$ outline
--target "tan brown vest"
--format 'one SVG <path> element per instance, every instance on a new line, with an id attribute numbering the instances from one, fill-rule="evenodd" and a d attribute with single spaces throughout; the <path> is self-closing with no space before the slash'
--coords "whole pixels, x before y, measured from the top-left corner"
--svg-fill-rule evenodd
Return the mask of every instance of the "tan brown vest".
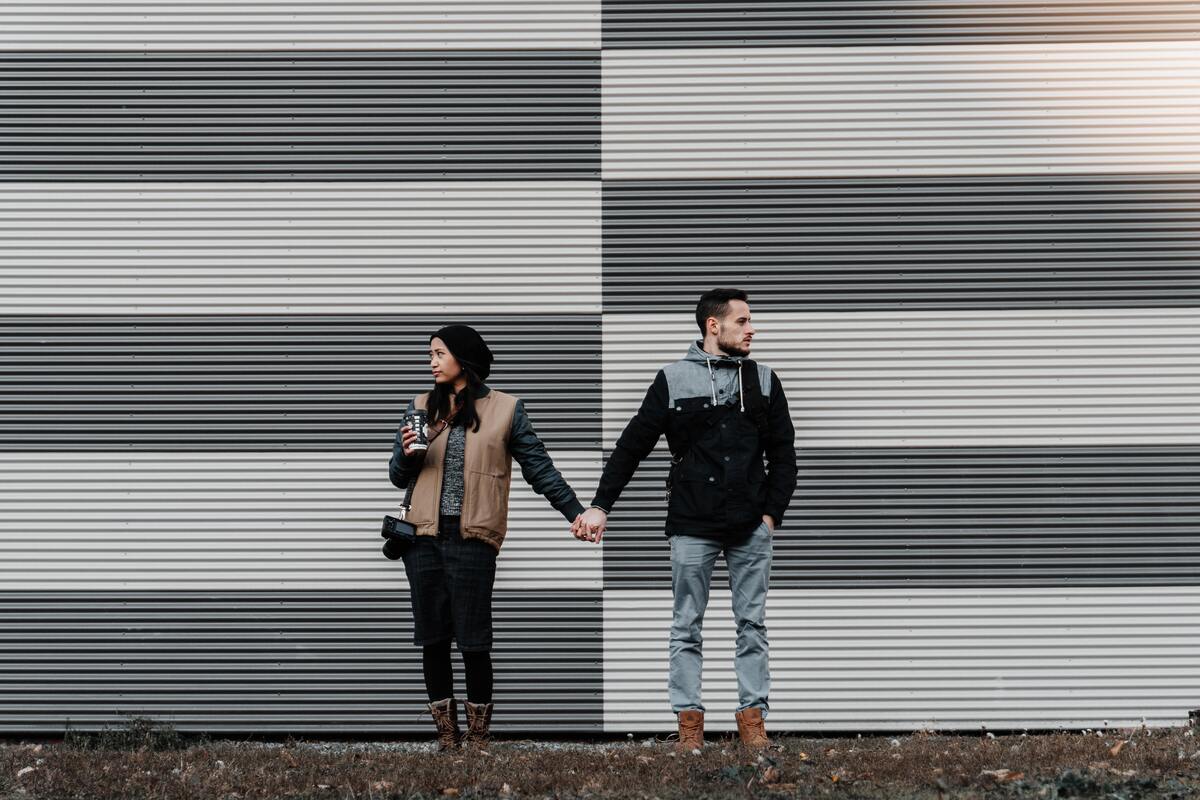
<path id="1" fill-rule="evenodd" d="M 461 531 L 464 538 L 480 538 L 499 550 L 506 535 L 512 467 L 512 460 L 508 447 L 517 400 L 514 396 L 492 389 L 488 394 L 475 400 L 475 407 L 480 420 L 479 431 L 467 427 L 464 460 L 464 494 L 461 513 Z M 437 536 L 444 462 L 449 432 L 445 430 L 431 442 L 419 473 L 407 519 L 416 525 L 418 535 Z M 415 408 L 426 409 L 430 393 L 425 393 L 414 399 Z"/>

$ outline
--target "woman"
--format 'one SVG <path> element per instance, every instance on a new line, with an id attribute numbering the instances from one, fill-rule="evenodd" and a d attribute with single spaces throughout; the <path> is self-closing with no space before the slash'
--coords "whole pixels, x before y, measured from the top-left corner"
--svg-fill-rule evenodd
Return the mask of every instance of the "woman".
<path id="1" fill-rule="evenodd" d="M 389 467 L 391 482 L 401 489 L 416 480 L 407 519 L 417 527 L 417 541 L 403 555 L 411 592 L 414 621 L 414 643 L 423 648 L 423 669 L 430 710 L 437 727 L 439 750 L 457 748 L 463 741 L 480 746 L 487 742 L 492 714 L 492 595 L 497 555 L 506 535 L 509 491 L 513 457 L 520 463 L 524 478 L 574 525 L 584 511 L 575 494 L 559 473 L 531 425 L 521 400 L 485 385 L 494 357 L 480 335 L 468 325 L 449 325 L 430 336 L 430 362 L 435 387 L 411 401 L 407 410 L 426 409 L 431 440 L 426 451 L 411 449 L 418 435 L 404 425 L 397 434 Z M 459 730 L 451 664 L 451 639 L 456 640 L 465 665 L 467 730 L 465 738 Z"/>

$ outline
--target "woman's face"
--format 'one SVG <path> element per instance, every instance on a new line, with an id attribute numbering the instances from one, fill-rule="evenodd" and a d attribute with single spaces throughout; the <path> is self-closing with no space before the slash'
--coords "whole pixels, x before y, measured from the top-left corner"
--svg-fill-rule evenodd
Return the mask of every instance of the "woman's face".
<path id="1" fill-rule="evenodd" d="M 430 344 L 430 364 L 436 384 L 448 383 L 453 384 L 462 374 L 462 368 L 440 338 L 434 337 Z"/>

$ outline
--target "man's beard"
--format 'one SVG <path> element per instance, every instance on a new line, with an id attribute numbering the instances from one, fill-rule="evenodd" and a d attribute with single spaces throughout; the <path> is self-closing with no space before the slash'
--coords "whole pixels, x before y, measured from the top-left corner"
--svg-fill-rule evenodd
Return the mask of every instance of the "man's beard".
<path id="1" fill-rule="evenodd" d="M 749 349 L 745 347 L 738 341 L 726 342 L 718 341 L 718 347 L 725 353 L 730 356 L 745 357 L 749 354 Z"/>

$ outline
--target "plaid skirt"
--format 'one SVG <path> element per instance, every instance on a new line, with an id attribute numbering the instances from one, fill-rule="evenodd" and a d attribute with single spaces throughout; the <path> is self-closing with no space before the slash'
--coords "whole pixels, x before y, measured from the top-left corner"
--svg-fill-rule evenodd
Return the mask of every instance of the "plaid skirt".
<path id="1" fill-rule="evenodd" d="M 482 540 L 461 537 L 459 516 L 441 516 L 438 536 L 419 536 L 402 556 L 410 587 L 414 624 L 414 645 L 423 646 L 451 639 L 457 640 L 459 651 L 490 651 L 492 647 L 492 597 L 498 551 Z"/>

